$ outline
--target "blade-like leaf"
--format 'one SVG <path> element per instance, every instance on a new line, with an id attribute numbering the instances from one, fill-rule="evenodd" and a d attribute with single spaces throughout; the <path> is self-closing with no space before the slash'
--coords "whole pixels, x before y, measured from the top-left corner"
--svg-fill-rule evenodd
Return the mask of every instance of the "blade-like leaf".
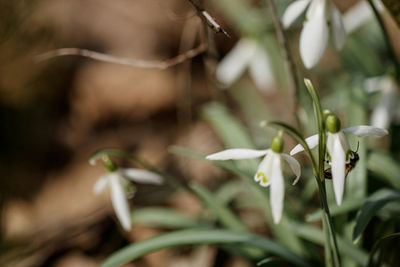
<path id="1" fill-rule="evenodd" d="M 359 208 L 364 203 L 365 199 L 354 199 L 348 198 L 339 206 L 336 205 L 336 203 L 331 205 L 330 210 L 330 215 L 334 217 L 335 216 L 346 214 Z M 322 219 L 323 210 L 319 210 L 306 216 L 306 221 L 308 222 L 312 222 L 317 221 Z"/>
<path id="2" fill-rule="evenodd" d="M 133 211 L 131 215 L 131 220 L 133 224 L 145 223 L 145 224 L 157 227 L 172 229 L 186 228 L 199 226 L 199 222 L 180 213 L 171 209 L 159 207 L 151 207 L 147 208 L 138 208 Z"/>
<path id="3" fill-rule="evenodd" d="M 311 266 L 305 260 L 284 247 L 267 238 L 248 233 L 214 229 L 209 230 L 201 229 L 191 229 L 172 232 L 154 237 L 141 242 L 135 243 L 115 252 L 99 265 L 102 267 L 113 267 L 122 265 L 149 253 L 166 248 L 187 245 L 214 244 L 223 244 L 227 245 L 232 244 L 253 246 L 264 250 L 265 252 L 273 254 L 285 259 L 290 262 L 295 266 Z"/>
<path id="4" fill-rule="evenodd" d="M 385 246 L 387 249 L 387 246 L 394 247 L 396 251 L 396 245 L 398 245 L 398 241 L 400 238 L 400 233 L 395 233 L 386 236 L 377 241 L 374 245 L 371 251 L 369 260 L 368 265 L 368 267 L 374 267 L 385 266 L 383 262 L 380 260 L 385 257 L 379 256 L 378 259 L 375 259 L 376 254 L 383 253 L 381 252 L 385 251 Z M 390 266 L 398 266 L 399 262 L 399 259 L 398 254 L 394 257 L 391 259 L 397 261 L 397 263 L 392 262 L 391 264 L 393 264 Z M 396 244 L 390 244 L 390 242 L 394 242 Z"/>
<path id="5" fill-rule="evenodd" d="M 391 157 L 387 154 L 380 152 L 372 152 L 369 157 L 367 165 L 369 169 L 377 174 L 381 177 L 388 183 L 396 188 L 400 189 L 400 167 L 396 161 Z"/>
<path id="6" fill-rule="evenodd" d="M 395 190 L 387 189 L 381 189 L 370 196 L 361 208 L 358 213 L 356 219 L 356 224 L 354 228 L 353 237 L 353 241 L 356 242 L 361 236 L 366 227 L 371 219 L 377 212 L 379 210 L 383 207 L 388 203 L 392 201 L 400 201 L 400 192 Z"/>

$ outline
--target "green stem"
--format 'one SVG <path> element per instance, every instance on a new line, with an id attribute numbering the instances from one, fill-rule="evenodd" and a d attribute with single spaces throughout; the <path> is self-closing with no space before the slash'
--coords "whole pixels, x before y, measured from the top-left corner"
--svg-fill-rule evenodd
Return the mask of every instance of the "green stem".
<path id="1" fill-rule="evenodd" d="M 394 67 L 395 65 L 396 75 L 397 81 L 400 82 L 400 64 L 398 60 L 392 43 L 388 32 L 383 20 L 376 7 L 372 0 L 368 0 L 369 4 L 371 7 L 377 20 L 382 31 L 383 37 L 384 37 L 387 48 L 389 55 L 393 61 Z"/>
<path id="2" fill-rule="evenodd" d="M 321 203 L 322 208 L 324 212 L 324 231 L 330 234 L 326 236 L 327 240 L 326 240 L 331 252 L 332 262 L 334 266 L 340 266 L 340 259 L 336 236 L 333 227 L 333 222 L 330 213 L 328 204 L 327 199 L 324 176 L 324 165 L 326 149 L 326 133 L 325 128 L 324 117 L 322 109 L 317 92 L 309 79 L 304 79 L 305 84 L 312 98 L 314 106 L 314 111 L 316 116 L 318 128 L 318 136 L 319 140 L 318 145 L 318 169 L 317 174 L 315 177 L 317 181 Z M 327 263 L 330 265 L 329 259 L 327 259 Z M 313 168 L 317 169 L 315 165 Z"/>

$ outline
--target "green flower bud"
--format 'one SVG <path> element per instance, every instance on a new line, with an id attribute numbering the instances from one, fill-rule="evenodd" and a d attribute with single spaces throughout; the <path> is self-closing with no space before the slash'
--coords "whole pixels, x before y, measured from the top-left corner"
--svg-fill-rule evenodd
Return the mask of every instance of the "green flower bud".
<path id="1" fill-rule="evenodd" d="M 109 172 L 113 172 L 117 170 L 118 168 L 116 164 L 107 156 L 106 156 L 102 158 L 105 166 L 106 168 Z"/>
<path id="2" fill-rule="evenodd" d="M 328 115 L 325 122 L 327 130 L 331 133 L 336 133 L 340 131 L 341 127 L 341 123 L 338 117 L 332 114 L 330 115 Z"/>
<path id="3" fill-rule="evenodd" d="M 272 139 L 271 144 L 271 148 L 273 152 L 278 153 L 282 153 L 284 145 L 284 142 L 282 138 L 282 133 L 281 131 Z"/>

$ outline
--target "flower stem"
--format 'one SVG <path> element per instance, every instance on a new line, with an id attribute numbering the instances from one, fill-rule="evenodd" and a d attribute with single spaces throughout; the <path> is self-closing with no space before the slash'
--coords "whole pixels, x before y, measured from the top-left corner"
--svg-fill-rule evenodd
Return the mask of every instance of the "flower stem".
<path id="1" fill-rule="evenodd" d="M 340 266 L 340 259 L 336 237 L 333 227 L 333 222 L 331 217 L 327 200 L 324 175 L 324 165 L 326 149 L 326 135 L 324 119 L 324 115 L 319 99 L 318 95 L 313 85 L 310 80 L 304 79 L 305 84 L 312 98 L 314 106 L 314 110 L 317 122 L 318 128 L 318 136 L 319 140 L 318 145 L 318 166 L 313 165 L 315 177 L 317 181 L 319 192 L 321 204 L 322 208 L 324 212 L 323 221 L 324 232 L 326 233 L 326 241 L 330 251 L 332 260 L 333 266 Z M 329 258 L 326 258 L 326 264 L 331 266 L 331 262 Z"/>

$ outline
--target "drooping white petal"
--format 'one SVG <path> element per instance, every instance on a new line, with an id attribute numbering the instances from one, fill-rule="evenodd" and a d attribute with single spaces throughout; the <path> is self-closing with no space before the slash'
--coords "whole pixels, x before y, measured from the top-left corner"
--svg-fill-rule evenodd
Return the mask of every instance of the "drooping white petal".
<path id="1" fill-rule="evenodd" d="M 269 150 L 260 150 L 246 149 L 239 148 L 235 149 L 230 149 L 215 153 L 207 156 L 206 159 L 211 160 L 233 160 L 248 159 L 255 158 L 263 156 L 267 154 Z"/>
<path id="2" fill-rule="evenodd" d="M 255 181 L 259 182 L 261 186 L 266 187 L 267 187 L 271 184 L 272 178 L 271 180 L 272 171 L 273 157 L 273 153 L 269 152 L 264 158 L 259 165 L 256 173 L 254 177 Z"/>
<path id="3" fill-rule="evenodd" d="M 119 170 L 122 176 L 132 181 L 145 184 L 162 184 L 163 182 L 163 177 L 153 172 L 148 171 L 146 170 L 131 168 L 124 168 Z"/>
<path id="4" fill-rule="evenodd" d="M 129 206 L 124 190 L 119 180 L 120 178 L 118 174 L 113 174 L 110 176 L 111 196 L 112 204 L 114 208 L 116 215 L 125 231 L 129 231 L 131 228 L 131 224 Z"/>
<path id="5" fill-rule="evenodd" d="M 299 181 L 301 174 L 301 168 L 300 164 L 296 159 L 289 155 L 284 153 L 281 153 L 281 156 L 286 160 L 294 174 L 296 175 L 296 179 L 294 180 L 293 185 L 294 185 Z"/>
<path id="6" fill-rule="evenodd" d="M 107 185 L 108 185 L 110 178 L 111 173 L 109 173 L 102 176 L 98 179 L 94 185 L 93 189 L 93 193 L 97 195 L 103 192 Z"/>
<path id="7" fill-rule="evenodd" d="M 218 81 L 228 86 L 232 85 L 243 73 L 245 69 L 249 63 L 257 48 L 257 44 L 253 40 L 247 39 L 241 39 L 233 48 L 222 60 L 218 65 L 216 72 L 216 76 Z"/>
<path id="8" fill-rule="evenodd" d="M 272 172 L 271 179 L 272 181 L 270 187 L 270 201 L 272 212 L 274 223 L 277 224 L 281 219 L 283 209 L 284 199 L 284 183 L 281 166 L 281 158 L 279 154 L 274 154 L 272 164 Z"/>
<path id="9" fill-rule="evenodd" d="M 337 49 L 342 49 L 343 47 L 346 35 L 341 13 L 333 3 L 330 4 L 331 8 L 331 21 L 332 31 L 334 43 Z"/>
<path id="10" fill-rule="evenodd" d="M 289 28 L 292 24 L 304 11 L 310 2 L 312 0 L 297 0 L 290 4 L 286 9 L 283 15 L 282 19 L 282 23 L 284 27 L 285 28 Z"/>
<path id="11" fill-rule="evenodd" d="M 392 78 L 387 76 L 376 78 L 370 78 L 366 80 L 365 85 L 375 86 L 374 88 L 381 90 L 381 94 L 379 102 L 373 110 L 371 117 L 371 125 L 379 128 L 388 129 L 391 121 L 394 117 L 396 105 L 396 102 L 398 102 L 397 87 L 396 83 Z M 367 87 L 368 89 L 372 89 Z"/>
<path id="12" fill-rule="evenodd" d="M 343 148 L 338 134 L 332 134 L 328 132 L 327 139 L 327 148 L 328 152 L 331 156 L 331 162 L 332 178 L 334 191 L 337 204 L 341 205 L 343 197 L 344 190 L 346 157 L 346 152 Z"/>
<path id="13" fill-rule="evenodd" d="M 263 47 L 259 46 L 255 54 L 252 58 L 250 62 L 249 69 L 249 73 L 254 82 L 259 89 L 265 92 L 274 87 L 275 81 L 273 69 L 270 63 L 268 55 Z"/>
<path id="14" fill-rule="evenodd" d="M 319 140 L 318 134 L 314 135 L 313 135 L 305 139 L 306 142 L 310 149 L 312 149 L 318 145 L 318 138 Z M 290 155 L 293 155 L 298 153 L 304 151 L 304 149 L 302 145 L 301 144 L 297 144 L 290 152 Z"/>
<path id="15" fill-rule="evenodd" d="M 358 2 L 347 10 L 343 17 L 343 22 L 345 29 L 348 34 L 352 33 L 365 23 L 374 18 L 374 16 L 371 8 L 367 1 L 358 1 Z"/>
<path id="16" fill-rule="evenodd" d="M 300 54 L 303 62 L 306 68 L 311 68 L 315 66 L 321 58 L 326 48 L 328 40 L 328 28 L 326 20 L 325 11 L 325 1 L 318 1 L 315 7 L 315 10 L 309 20 L 304 23 L 303 29 L 301 33 L 300 40 Z"/>
<path id="17" fill-rule="evenodd" d="M 344 132 L 348 132 L 353 134 L 359 137 L 372 136 L 376 136 L 380 137 L 388 134 L 388 131 L 385 129 L 379 128 L 374 126 L 362 125 L 358 125 L 360 126 L 355 126 L 343 129 Z"/>

